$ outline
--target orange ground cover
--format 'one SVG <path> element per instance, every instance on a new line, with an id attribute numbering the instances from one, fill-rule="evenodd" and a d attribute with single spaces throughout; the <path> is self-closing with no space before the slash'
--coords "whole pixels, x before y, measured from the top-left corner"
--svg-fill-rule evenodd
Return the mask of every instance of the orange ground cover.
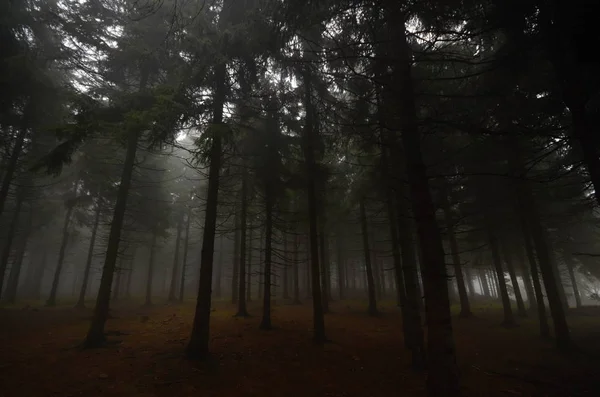
<path id="1" fill-rule="evenodd" d="M 87 331 L 90 312 L 67 308 L 47 309 L 0 309 L 0 397 L 103 396 L 147 397 L 154 396 L 220 396 L 302 397 L 333 396 L 379 397 L 390 396 L 423 396 L 425 375 L 412 372 L 408 367 L 408 357 L 402 346 L 401 324 L 398 312 L 391 307 L 378 318 L 369 318 L 360 303 L 336 303 L 332 305 L 333 313 L 326 316 L 327 335 L 334 341 L 323 348 L 311 344 L 311 314 L 309 306 L 275 305 L 273 315 L 274 331 L 259 331 L 260 307 L 251 305 L 250 310 L 254 317 L 246 319 L 231 318 L 235 311 L 231 304 L 216 303 L 212 326 L 214 360 L 206 363 L 191 362 L 183 358 L 183 350 L 190 331 L 193 308 L 192 303 L 181 306 L 158 305 L 150 309 L 116 307 L 107 328 L 116 343 L 102 349 L 82 350 L 75 348 Z M 575 331 L 575 336 L 585 344 L 584 351 L 564 357 L 555 352 L 551 341 L 542 341 L 536 337 L 533 319 L 516 328 L 502 329 L 494 311 L 479 310 L 477 318 L 454 321 L 464 396 L 559 396 L 598 395 L 600 366 L 597 354 L 599 320 L 590 327 L 588 319 Z"/>

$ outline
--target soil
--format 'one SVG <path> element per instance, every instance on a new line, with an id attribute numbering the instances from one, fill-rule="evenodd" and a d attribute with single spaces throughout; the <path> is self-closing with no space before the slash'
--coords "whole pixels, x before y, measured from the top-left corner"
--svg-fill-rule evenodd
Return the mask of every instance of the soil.
<path id="1" fill-rule="evenodd" d="M 273 309 L 273 331 L 259 331 L 260 307 L 250 304 L 249 311 L 256 316 L 248 318 L 234 318 L 235 306 L 224 302 L 215 303 L 211 325 L 213 358 L 203 363 L 185 360 L 183 352 L 190 333 L 194 306 L 191 302 L 181 305 L 159 305 L 144 309 L 132 303 L 115 307 L 107 327 L 110 343 L 105 348 L 85 350 L 79 348 L 89 325 L 91 311 L 64 307 L 48 308 L 30 306 L 0 309 L 0 397 L 103 396 L 143 397 L 160 396 L 262 396 L 301 396 L 305 397 L 332 396 L 380 397 L 389 396 L 424 396 L 425 373 L 415 373 L 409 367 L 409 358 L 403 344 L 399 311 L 391 305 L 383 308 L 381 317 L 371 318 L 366 313 L 366 304 L 352 301 L 331 303 L 332 313 L 326 316 L 327 335 L 333 342 L 320 348 L 311 343 L 311 305 L 296 306 L 279 303 Z M 455 319 L 454 323 L 462 387 L 466 396 L 600 396 L 600 310 L 590 310 L 570 313 L 569 320 L 578 349 L 567 355 L 557 353 L 551 340 L 542 340 L 536 334 L 535 319 L 521 319 L 519 327 L 503 328 L 499 311 L 493 306 L 482 306 L 475 309 L 476 318 Z"/>

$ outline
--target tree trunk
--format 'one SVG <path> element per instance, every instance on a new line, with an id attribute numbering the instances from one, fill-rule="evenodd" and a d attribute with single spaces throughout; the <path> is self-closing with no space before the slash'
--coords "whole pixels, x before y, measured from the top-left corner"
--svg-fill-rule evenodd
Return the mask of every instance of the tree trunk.
<path id="1" fill-rule="evenodd" d="M 265 250 L 264 273 L 263 309 L 262 318 L 259 329 L 268 330 L 272 328 L 271 319 L 271 292 L 272 250 L 273 220 L 272 222 L 273 202 L 273 193 L 272 188 L 269 183 L 265 190 Z"/>
<path id="2" fill-rule="evenodd" d="M 13 265 L 10 272 L 6 292 L 6 299 L 7 303 L 12 304 L 16 302 L 17 293 L 19 282 L 20 275 L 24 258 L 28 243 L 29 237 L 31 231 L 32 215 L 30 211 L 28 222 L 25 228 L 24 235 L 18 251 Z"/>
<path id="3" fill-rule="evenodd" d="M 519 247 L 517 244 L 516 249 L 517 257 L 517 261 L 519 264 L 525 288 L 527 295 L 529 306 L 529 310 L 537 312 L 537 299 L 534 290 L 532 282 L 531 273 L 529 267 L 526 265 L 523 254 L 523 247 Z"/>
<path id="4" fill-rule="evenodd" d="M 9 192 L 11 183 L 18 164 L 18 160 L 21 154 L 27 132 L 27 127 L 25 121 L 26 115 L 24 115 L 24 124 L 18 132 L 12 152 L 3 176 L 2 184 L 0 188 L 0 217 L 3 213 L 4 208 Z"/>
<path id="5" fill-rule="evenodd" d="M 560 298 L 557 282 L 552 266 L 547 240 L 544 237 L 544 232 L 533 194 L 530 187 L 523 177 L 517 184 L 518 201 L 526 220 L 528 229 L 531 233 L 532 237 L 539 261 L 540 270 L 544 283 L 550 310 L 553 320 L 554 330 L 557 348 L 564 351 L 569 349 L 571 345 L 571 339 L 569 329 L 567 324 L 563 305 Z M 520 146 L 516 136 L 511 141 L 511 149 L 512 156 L 511 161 L 516 172 L 522 176 L 525 174 Z M 538 307 L 541 303 L 538 299 Z"/>
<path id="6" fill-rule="evenodd" d="M 344 301 L 345 297 L 345 278 L 346 278 L 344 266 L 344 261 L 343 248 L 342 241 L 341 228 L 339 226 L 336 234 L 337 264 L 338 289 L 339 299 Z"/>
<path id="7" fill-rule="evenodd" d="M 92 227 L 92 232 L 89 245 L 84 274 L 81 287 L 78 301 L 76 305 L 77 308 L 85 308 L 85 300 L 91 266 L 93 261 L 93 256 L 95 245 L 96 238 L 101 214 L 101 209 L 100 205 L 97 205 L 96 208 L 93 226 Z"/>
<path id="8" fill-rule="evenodd" d="M 300 235 L 296 229 L 294 240 L 294 250 L 292 267 L 293 277 L 293 301 L 292 303 L 297 305 L 301 304 L 300 297 L 299 267 L 299 253 L 300 245 L 299 238 L 300 240 Z"/>
<path id="9" fill-rule="evenodd" d="M 186 219 L 185 237 L 183 249 L 183 259 L 182 263 L 180 283 L 179 296 L 179 302 L 183 303 L 184 299 L 186 278 L 187 264 L 189 244 L 189 239 L 191 219 L 191 207 L 188 208 Z"/>
<path id="10" fill-rule="evenodd" d="M 118 262 L 118 266 L 115 268 L 116 278 L 114 282 L 114 287 L 112 290 L 113 294 L 112 299 L 113 301 L 117 301 L 120 297 L 120 291 L 121 279 L 123 267 L 123 258 L 121 257 Z"/>
<path id="11" fill-rule="evenodd" d="M 582 303 L 581 298 L 575 275 L 574 265 L 572 259 L 566 255 L 564 255 L 564 259 L 569 273 L 570 278 L 577 309 L 578 308 L 582 308 Z"/>
<path id="12" fill-rule="evenodd" d="M 219 250 L 218 265 L 216 270 L 215 281 L 215 296 L 220 299 L 222 295 L 222 280 L 223 262 L 224 264 L 223 256 L 224 236 L 222 233 L 219 238 Z"/>
<path id="13" fill-rule="evenodd" d="M 317 175 L 317 166 L 315 158 L 315 147 L 317 144 L 315 112 L 312 102 L 312 78 L 310 69 L 308 64 L 305 64 L 303 73 L 305 115 L 305 126 L 302 138 L 302 143 L 306 169 L 307 181 L 307 193 L 310 242 L 310 261 L 311 281 L 313 312 L 313 321 L 314 341 L 318 344 L 322 344 L 326 342 L 325 327 L 322 296 L 320 284 L 320 274 L 318 236 L 318 211 L 315 179 Z"/>
<path id="14" fill-rule="evenodd" d="M 259 299 L 263 298 L 264 284 L 264 247 L 265 233 L 265 229 L 261 227 L 260 240 L 259 250 L 258 283 L 257 294 Z"/>
<path id="15" fill-rule="evenodd" d="M 117 259 L 123 224 L 132 174 L 134 169 L 137 146 L 140 134 L 138 131 L 129 131 L 126 155 L 116 200 L 110 232 L 108 239 L 108 244 L 99 288 L 94 312 L 89 330 L 84 343 L 86 347 L 96 347 L 104 344 L 105 340 L 104 327 L 109 315 L 110 297 L 111 288 Z"/>
<path id="16" fill-rule="evenodd" d="M 59 286 L 59 283 L 63 265 L 66 249 L 68 242 L 69 235 L 68 231 L 70 226 L 71 221 L 71 217 L 74 207 L 74 203 L 68 203 L 68 207 L 65 216 L 63 228 L 62 233 L 62 240 L 59 252 L 59 255 L 55 271 L 50 293 L 49 297 L 46 303 L 46 306 L 51 307 L 56 306 L 56 299 Z"/>
<path id="17" fill-rule="evenodd" d="M 177 229 L 175 243 L 175 249 L 173 263 L 168 299 L 169 302 L 173 302 L 177 301 L 177 286 L 179 266 L 180 243 L 182 231 L 183 216 L 179 216 L 177 223 Z"/>
<path id="18" fill-rule="evenodd" d="M 191 336 L 185 352 L 189 358 L 202 359 L 208 358 L 209 350 L 210 313 L 211 307 L 212 281 L 214 246 L 217 216 L 220 175 L 219 176 L 222 160 L 222 138 L 220 129 L 224 128 L 223 117 L 223 109 L 226 98 L 226 63 L 220 63 L 215 68 L 214 78 L 215 84 L 213 119 L 212 126 L 213 130 L 212 143 L 210 151 L 210 160 L 205 219 L 202 247 L 199 288 Z"/>
<path id="19" fill-rule="evenodd" d="M 489 228 L 492 226 L 488 226 L 488 234 L 494 267 L 496 272 L 498 289 L 499 289 L 500 296 L 503 306 L 504 319 L 502 324 L 505 326 L 515 326 L 515 321 L 504 275 L 498 240 L 494 232 Z"/>
<path id="20" fill-rule="evenodd" d="M 328 275 L 327 268 L 329 264 L 327 258 L 327 238 L 324 223 L 324 221 L 321 217 L 319 224 L 320 224 L 319 243 L 319 247 L 321 266 L 321 275 L 322 295 L 323 313 L 329 313 L 329 296 Z"/>
<path id="21" fill-rule="evenodd" d="M 447 276 L 442 238 L 436 219 L 436 210 L 429 187 L 429 183 L 421 148 L 421 136 L 418 125 L 416 104 L 411 71 L 412 62 L 405 30 L 406 17 L 402 13 L 396 1 L 387 1 L 386 6 L 386 17 L 397 57 L 394 67 L 393 84 L 399 105 L 401 133 L 411 199 L 415 217 L 421 252 L 421 266 L 425 296 L 428 328 L 428 361 L 427 395 L 431 397 L 452 397 L 460 395 L 459 378 L 455 350 L 447 282 Z"/>
<path id="22" fill-rule="evenodd" d="M 253 272 L 252 268 L 253 252 L 253 245 L 254 243 L 253 238 L 254 226 L 251 218 L 249 222 L 248 252 L 247 255 L 248 259 L 247 272 L 247 280 L 246 299 L 247 303 L 252 301 L 252 286 Z"/>
<path id="23" fill-rule="evenodd" d="M 240 233 L 240 243 L 239 274 L 238 309 L 235 317 L 248 317 L 249 315 L 247 311 L 246 298 L 246 255 L 247 251 L 246 247 L 247 219 L 248 206 L 247 177 L 246 169 L 244 168 L 243 172 L 241 192 L 241 205 L 240 224 L 241 228 Z"/>
<path id="24" fill-rule="evenodd" d="M 363 241 L 364 258 L 366 269 L 368 300 L 368 314 L 371 316 L 377 316 L 378 314 L 376 299 L 376 294 L 371 259 L 371 255 L 369 243 L 368 226 L 364 199 L 361 199 L 359 204 L 360 208 L 360 218 L 362 239 Z"/>
<path id="25" fill-rule="evenodd" d="M 0 297 L 2 294 L 2 290 L 4 285 L 4 281 L 12 247 L 13 240 L 16 235 L 18 227 L 20 212 L 22 207 L 23 201 L 23 193 L 19 192 L 16 203 L 16 208 L 15 206 L 13 217 L 12 217 L 2 254 L 0 266 Z"/>
<path id="26" fill-rule="evenodd" d="M 156 244 L 158 230 L 156 225 L 153 231 L 152 239 L 150 247 L 150 253 L 149 257 L 147 278 L 146 287 L 146 293 L 145 306 L 152 306 L 152 288 L 154 273 L 154 263 Z"/>
<path id="27" fill-rule="evenodd" d="M 286 228 L 283 232 L 284 242 L 283 265 L 283 272 L 282 277 L 283 289 L 282 293 L 283 295 L 283 299 L 290 299 L 289 292 L 289 264 L 290 266 L 289 256 L 290 252 L 289 247 L 289 232 L 286 224 Z"/>
<path id="28" fill-rule="evenodd" d="M 43 248 L 42 259 L 36 270 L 34 277 L 32 289 L 32 298 L 39 300 L 41 299 L 41 287 L 44 274 L 47 263 L 47 256 L 48 258 L 47 248 Z"/>
<path id="29" fill-rule="evenodd" d="M 447 192 L 444 190 L 441 194 L 443 210 L 445 215 L 447 231 L 453 264 L 454 274 L 456 280 L 460 304 L 461 309 L 460 312 L 460 317 L 471 317 L 472 313 L 470 308 L 469 299 L 462 270 L 461 261 L 455 233 L 455 222 L 453 218 L 449 200 L 448 199 Z"/>
<path id="30" fill-rule="evenodd" d="M 509 248 L 505 245 L 503 245 L 503 249 L 504 257 L 507 267 L 513 288 L 517 305 L 518 313 L 520 317 L 526 317 L 527 313 L 522 296 L 512 259 Z"/>
<path id="31" fill-rule="evenodd" d="M 240 223 L 239 218 L 236 211 L 235 219 L 234 222 L 235 226 L 234 235 L 234 248 L 233 259 L 231 262 L 232 271 L 231 284 L 231 303 L 235 305 L 238 301 L 239 283 L 239 261 L 241 256 L 240 253 L 240 238 L 239 234 L 240 230 Z"/>

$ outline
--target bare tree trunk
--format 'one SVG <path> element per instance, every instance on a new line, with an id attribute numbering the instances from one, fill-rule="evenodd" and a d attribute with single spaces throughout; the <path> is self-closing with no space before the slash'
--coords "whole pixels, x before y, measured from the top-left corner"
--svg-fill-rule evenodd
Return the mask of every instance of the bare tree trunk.
<path id="1" fill-rule="evenodd" d="M 260 325 L 260 329 L 267 330 L 272 329 L 271 318 L 271 292 L 272 250 L 273 220 L 272 222 L 273 202 L 273 196 L 272 187 L 268 184 L 265 191 L 265 253 L 264 272 L 263 311 Z"/>
<path id="2" fill-rule="evenodd" d="M 177 229 L 175 243 L 175 249 L 173 263 L 168 299 L 169 302 L 173 302 L 177 301 L 177 286 L 179 265 L 180 245 L 181 236 L 182 232 L 183 214 L 178 217 L 177 225 Z"/>
<path id="3" fill-rule="evenodd" d="M 366 269 L 368 296 L 368 314 L 372 316 L 377 316 L 378 314 L 376 299 L 376 294 L 373 275 L 369 242 L 368 227 L 364 199 L 361 199 L 360 204 L 360 213 L 361 231 L 363 242 L 364 257 Z"/>
<path id="4" fill-rule="evenodd" d="M 210 151 L 210 163 L 208 183 L 205 220 L 203 236 L 199 285 L 193 327 L 189 343 L 186 348 L 186 354 L 189 358 L 198 359 L 205 359 L 209 354 L 210 317 L 212 290 L 212 280 L 214 249 L 217 216 L 220 175 L 219 176 L 222 160 L 222 138 L 218 130 L 224 128 L 223 117 L 223 109 L 226 98 L 226 63 L 220 63 L 215 67 L 214 74 L 215 88 L 212 126 L 213 130 L 212 143 Z"/>
<path id="5" fill-rule="evenodd" d="M 251 303 L 252 299 L 252 280 L 254 277 L 252 268 L 253 252 L 254 252 L 253 247 L 254 242 L 253 237 L 254 227 L 252 221 L 252 217 L 250 220 L 249 227 L 248 250 L 248 255 L 247 253 L 248 258 L 247 273 L 248 273 L 247 278 L 246 301 Z"/>
<path id="6" fill-rule="evenodd" d="M 94 220 L 87 257 L 85 269 L 79 296 L 78 301 L 76 305 L 77 308 L 85 308 L 85 300 L 88 284 L 91 267 L 93 260 L 93 255 L 94 251 L 97 232 L 99 225 L 100 218 L 101 214 L 101 209 L 100 205 L 97 205 L 96 208 Z"/>
<path id="7" fill-rule="evenodd" d="M 0 266 L 0 297 L 2 294 L 2 288 L 3 290 L 5 276 L 8 265 L 10 254 L 12 248 L 12 244 L 17 232 L 20 214 L 23 202 L 23 194 L 20 190 L 16 202 L 16 206 L 13 214 L 4 246 L 1 259 Z"/>
<path id="8" fill-rule="evenodd" d="M 305 118 L 305 127 L 303 132 L 302 143 L 307 175 L 307 192 L 310 244 L 311 283 L 313 311 L 313 323 L 314 341 L 318 344 L 326 343 L 325 326 L 323 308 L 323 298 L 320 285 L 320 273 L 318 235 L 318 211 L 315 178 L 317 175 L 317 166 L 315 158 L 315 147 L 317 144 L 315 112 L 312 102 L 312 79 L 310 65 L 305 64 L 303 74 L 303 80 L 305 95 L 304 102 L 306 115 Z"/>
<path id="9" fill-rule="evenodd" d="M 299 238 L 300 240 L 300 235 L 296 229 L 294 240 L 294 250 L 292 267 L 293 275 L 293 304 L 301 304 L 300 297 L 299 267 L 299 253 L 300 245 Z"/>
<path id="10" fill-rule="evenodd" d="M 329 313 L 329 296 L 328 275 L 327 268 L 329 265 L 327 258 L 327 239 L 324 222 L 321 216 L 320 223 L 319 243 L 320 247 L 319 252 L 320 252 L 321 270 L 322 299 L 323 309 L 323 313 Z"/>
<path id="11" fill-rule="evenodd" d="M 338 225 L 338 229 L 336 233 L 337 265 L 338 289 L 339 299 L 344 301 L 345 297 L 345 290 L 346 286 L 345 284 L 346 272 L 344 266 L 344 260 L 341 229 Z"/>
<path id="12" fill-rule="evenodd" d="M 91 325 L 84 343 L 85 347 L 94 347 L 103 345 L 105 341 L 104 328 L 109 315 L 110 295 L 111 289 L 118 253 L 124 219 L 131 180 L 134 167 L 138 141 L 140 133 L 137 131 L 129 131 L 127 150 L 120 183 L 118 189 L 117 197 L 113 215 L 101 280 Z M 144 87 L 145 83 L 140 84 Z"/>
<path id="13" fill-rule="evenodd" d="M 22 266 L 28 243 L 29 237 L 31 231 L 32 215 L 30 210 L 29 218 L 26 226 L 25 227 L 24 236 L 22 236 L 22 240 L 13 265 L 10 272 L 5 296 L 7 303 L 12 304 L 16 302 L 17 293 Z"/>
<path id="14" fill-rule="evenodd" d="M 582 303 L 581 298 L 575 275 L 573 260 L 565 254 L 564 258 L 569 274 L 573 291 L 574 296 L 576 303 L 576 308 L 582 308 Z"/>
<path id="15" fill-rule="evenodd" d="M 59 284 L 61 274 L 67 245 L 68 243 L 69 234 L 68 232 L 70 225 L 72 212 L 74 208 L 74 203 L 68 203 L 68 207 L 66 212 L 63 226 L 62 235 L 63 236 L 56 268 L 49 297 L 46 303 L 46 306 L 52 307 L 56 305 L 56 300 Z"/>
<path id="16" fill-rule="evenodd" d="M 152 306 L 152 289 L 154 274 L 154 264 L 155 252 L 157 236 L 157 227 L 156 225 L 153 231 L 149 254 L 148 268 L 147 273 L 146 287 L 146 291 L 145 306 Z"/>
<path id="17" fill-rule="evenodd" d="M 492 253 L 492 258 L 497 278 L 497 284 L 503 306 L 504 319 L 502 324 L 505 326 L 514 326 L 515 322 L 510 299 L 509 297 L 505 279 L 501 260 L 498 240 L 494 232 L 488 227 L 488 236 Z"/>
<path id="18" fill-rule="evenodd" d="M 215 296 L 220 299 L 222 295 L 222 279 L 223 263 L 223 256 L 224 236 L 222 233 L 219 238 L 219 250 L 218 265 L 216 270 L 215 281 Z"/>
<path id="19" fill-rule="evenodd" d="M 455 233 L 455 222 L 453 218 L 449 200 L 444 186 L 444 191 L 441 193 L 442 203 L 445 218 L 451 254 L 453 262 L 454 275 L 456 279 L 460 305 L 461 308 L 460 313 L 460 317 L 471 317 L 472 313 L 470 308 L 469 299 L 462 270 L 462 266 Z"/>
<path id="20" fill-rule="evenodd" d="M 191 207 L 189 207 L 187 213 L 186 218 L 185 237 L 183 249 L 183 259 L 182 263 L 180 283 L 179 296 L 179 302 L 183 303 L 184 299 L 185 291 L 186 273 L 187 269 L 187 262 L 188 256 L 190 231 L 191 217 Z"/>
<path id="21" fill-rule="evenodd" d="M 414 89 L 411 73 L 412 61 L 405 31 L 406 16 L 395 1 L 387 1 L 385 13 L 391 35 L 390 39 L 394 44 L 396 58 L 394 63 L 393 82 L 401 116 L 399 122 L 401 127 L 410 193 L 420 244 L 424 287 L 428 328 L 428 362 L 427 395 L 431 397 L 452 397 L 460 395 L 458 369 L 456 358 L 447 282 L 447 276 L 442 238 L 436 219 L 436 210 L 429 187 L 429 183 L 421 147 L 421 135 L 418 125 Z"/>
<path id="22" fill-rule="evenodd" d="M 232 272 L 231 283 L 231 303 L 235 305 L 238 301 L 239 283 L 239 271 L 240 249 L 240 238 L 239 234 L 240 230 L 240 223 L 237 211 L 237 208 L 234 222 L 235 226 L 234 235 L 234 248 L 233 259 L 231 263 Z"/>
<path id="23" fill-rule="evenodd" d="M 571 347 L 571 341 L 570 332 L 566 321 L 564 307 L 559 294 L 557 281 L 553 271 L 549 249 L 537 208 L 531 189 L 523 177 L 517 184 L 517 194 L 519 205 L 526 220 L 527 227 L 531 234 L 537 254 L 539 260 L 539 264 L 547 295 L 550 311 L 552 315 L 557 348 L 564 351 Z M 510 152 L 512 155 L 511 161 L 513 169 L 520 175 L 525 175 L 520 145 L 515 136 L 511 142 Z M 538 307 L 541 303 L 538 299 Z"/>
<path id="24" fill-rule="evenodd" d="M 520 317 L 526 317 L 527 313 L 522 296 L 513 262 L 511 257 L 509 248 L 505 245 L 503 245 L 503 249 L 504 257 L 507 267 L 515 295 L 515 297 L 517 304 L 518 313 Z"/>
<path id="25" fill-rule="evenodd" d="M 238 309 L 235 317 L 248 317 L 249 315 L 247 311 L 246 296 L 246 251 L 247 253 L 246 245 L 247 223 L 248 202 L 247 195 L 248 195 L 247 188 L 247 172 L 244 166 L 242 181 L 241 193 L 240 236 L 240 246 L 239 250 L 240 254 L 239 261 L 239 272 Z"/>
<path id="26" fill-rule="evenodd" d="M 23 124 L 18 133 L 14 144 L 12 152 L 3 176 L 2 184 L 0 187 L 0 216 L 2 215 L 9 192 L 11 183 L 18 164 L 18 160 L 21 154 L 25 140 L 26 135 L 28 130 L 26 124 L 27 113 L 23 117 Z"/>

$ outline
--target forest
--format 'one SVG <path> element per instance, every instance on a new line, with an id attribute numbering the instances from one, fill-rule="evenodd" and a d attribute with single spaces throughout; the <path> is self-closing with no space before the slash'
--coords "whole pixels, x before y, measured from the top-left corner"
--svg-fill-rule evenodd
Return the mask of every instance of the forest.
<path id="1" fill-rule="evenodd" d="M 593 25 L 600 6 L 589 0 L 0 0 L 0 397 L 97 396 L 357 396 L 597 396 L 600 389 L 600 129 L 600 33 Z"/>

